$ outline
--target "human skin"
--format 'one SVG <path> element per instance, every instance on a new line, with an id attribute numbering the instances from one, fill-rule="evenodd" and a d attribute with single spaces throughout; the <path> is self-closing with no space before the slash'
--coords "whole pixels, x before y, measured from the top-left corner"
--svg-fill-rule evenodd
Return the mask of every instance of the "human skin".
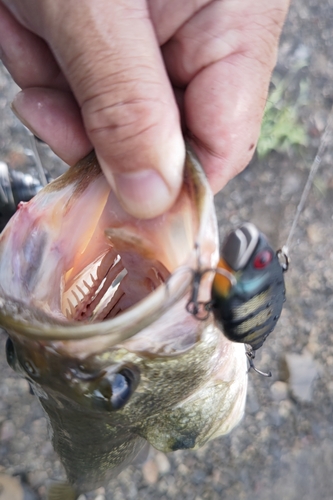
<path id="1" fill-rule="evenodd" d="M 181 185 L 185 151 L 183 136 L 190 142 L 204 167 L 212 188 L 215 193 L 246 166 L 252 157 L 258 137 L 271 73 L 275 63 L 280 32 L 289 6 L 288 0 L 149 0 L 0 0 L 0 54 L 3 62 L 22 91 L 13 100 L 13 110 L 26 125 L 67 163 L 73 164 L 94 148 L 104 173 L 125 210 L 139 218 L 148 218 L 162 214 L 174 203 Z"/>

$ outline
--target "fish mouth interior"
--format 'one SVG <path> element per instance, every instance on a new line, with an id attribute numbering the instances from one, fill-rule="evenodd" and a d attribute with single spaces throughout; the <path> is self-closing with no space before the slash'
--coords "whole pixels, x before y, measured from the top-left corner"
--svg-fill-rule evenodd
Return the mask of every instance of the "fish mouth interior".
<path id="1" fill-rule="evenodd" d="M 54 301 L 52 287 L 47 298 L 49 313 L 57 309 L 61 316 L 72 322 L 99 322 L 114 318 L 144 299 L 165 282 L 175 269 L 187 261 L 192 251 L 199 223 L 198 213 L 189 186 L 184 185 L 175 205 L 166 214 L 151 220 L 138 220 L 124 212 L 112 191 L 105 187 L 105 180 L 97 179 L 93 187 L 89 187 L 70 208 L 71 214 L 67 214 L 65 219 L 67 226 L 60 223 L 57 239 L 49 248 L 59 247 L 64 250 L 64 258 L 60 258 L 56 255 L 52 266 L 58 277 L 53 279 L 55 292 L 60 285 L 60 296 Z M 81 213 L 88 204 L 91 218 L 82 220 Z M 50 264 L 52 257 L 49 253 L 46 259 Z M 68 245 L 70 235 L 73 241 Z M 103 192 L 103 196 L 95 195 Z"/>
<path id="2" fill-rule="evenodd" d="M 66 273 L 63 280 L 65 284 L 61 298 L 61 311 L 69 321 L 91 321 L 96 322 L 113 318 L 143 299 L 167 280 L 170 272 L 161 262 L 155 259 L 144 258 L 141 254 L 133 252 L 117 250 L 114 246 L 110 246 L 109 251 L 100 256 L 80 272 L 73 277 L 71 269 Z"/>
<path id="3" fill-rule="evenodd" d="M 182 192 L 173 208 L 168 213 L 154 219 L 146 220 L 138 220 L 124 212 L 112 192 L 107 195 L 102 207 L 97 203 L 96 217 L 91 217 L 90 221 L 83 224 L 78 237 L 78 244 L 74 243 L 63 262 L 59 261 L 62 268 L 60 279 L 60 295 L 58 305 L 61 314 L 69 321 L 97 322 L 114 318 L 144 299 L 166 281 L 176 268 L 188 260 L 193 248 L 196 233 L 198 229 L 198 217 L 187 189 L 183 188 Z M 73 221 L 78 220 L 80 207 L 73 207 Z M 84 199 L 85 192 L 80 199 Z M 65 233 L 61 239 L 65 240 Z"/>

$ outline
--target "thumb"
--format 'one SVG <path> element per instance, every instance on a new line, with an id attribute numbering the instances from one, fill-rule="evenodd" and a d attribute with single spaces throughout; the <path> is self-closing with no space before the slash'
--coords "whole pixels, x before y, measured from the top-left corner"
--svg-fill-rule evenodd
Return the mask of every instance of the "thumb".
<path id="1" fill-rule="evenodd" d="M 87 134 L 96 151 L 101 167 L 124 209 L 138 218 L 150 218 L 161 214 L 173 204 L 181 187 L 185 150 L 181 132 L 178 110 L 164 66 L 146 5 L 143 0 L 93 0 L 83 0 L 79 2 L 61 0 L 49 3 L 53 8 L 44 15 L 45 36 L 63 72 L 68 80 L 80 107 Z"/>

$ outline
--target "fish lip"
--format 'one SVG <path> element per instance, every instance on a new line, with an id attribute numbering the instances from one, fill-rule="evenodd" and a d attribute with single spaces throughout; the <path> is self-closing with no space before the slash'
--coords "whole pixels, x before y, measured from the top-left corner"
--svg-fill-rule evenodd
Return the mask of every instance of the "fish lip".
<path id="1" fill-rule="evenodd" d="M 25 309 L 27 305 L 17 300 L 13 300 L 0 289 L 0 325 L 13 335 L 21 335 L 29 339 L 47 341 L 81 340 L 95 337 L 108 336 L 108 347 L 114 346 L 132 337 L 155 321 L 188 292 L 193 280 L 193 273 L 198 264 L 198 248 L 206 236 L 207 224 L 211 219 L 213 196 L 206 177 L 199 162 L 191 148 L 187 144 L 187 155 L 185 176 L 192 179 L 192 195 L 197 213 L 198 229 L 192 249 L 185 264 L 175 269 L 166 282 L 136 304 L 112 319 L 107 319 L 98 323 L 83 323 L 64 321 L 40 311 L 34 315 L 34 308 L 30 308 L 29 314 Z M 218 241 L 216 241 L 216 251 L 211 252 L 213 260 L 217 263 L 218 255 Z M 217 240 L 217 230 L 216 221 L 213 216 L 215 227 L 215 240 Z"/>

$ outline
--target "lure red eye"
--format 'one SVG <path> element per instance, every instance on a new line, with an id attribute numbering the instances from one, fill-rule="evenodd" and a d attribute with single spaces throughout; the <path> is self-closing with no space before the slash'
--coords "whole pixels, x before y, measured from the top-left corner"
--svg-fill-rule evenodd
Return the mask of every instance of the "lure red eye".
<path id="1" fill-rule="evenodd" d="M 254 268 L 258 269 L 262 269 L 264 268 L 272 261 L 273 255 L 269 250 L 263 250 L 257 254 L 254 259 L 253 264 Z"/>

